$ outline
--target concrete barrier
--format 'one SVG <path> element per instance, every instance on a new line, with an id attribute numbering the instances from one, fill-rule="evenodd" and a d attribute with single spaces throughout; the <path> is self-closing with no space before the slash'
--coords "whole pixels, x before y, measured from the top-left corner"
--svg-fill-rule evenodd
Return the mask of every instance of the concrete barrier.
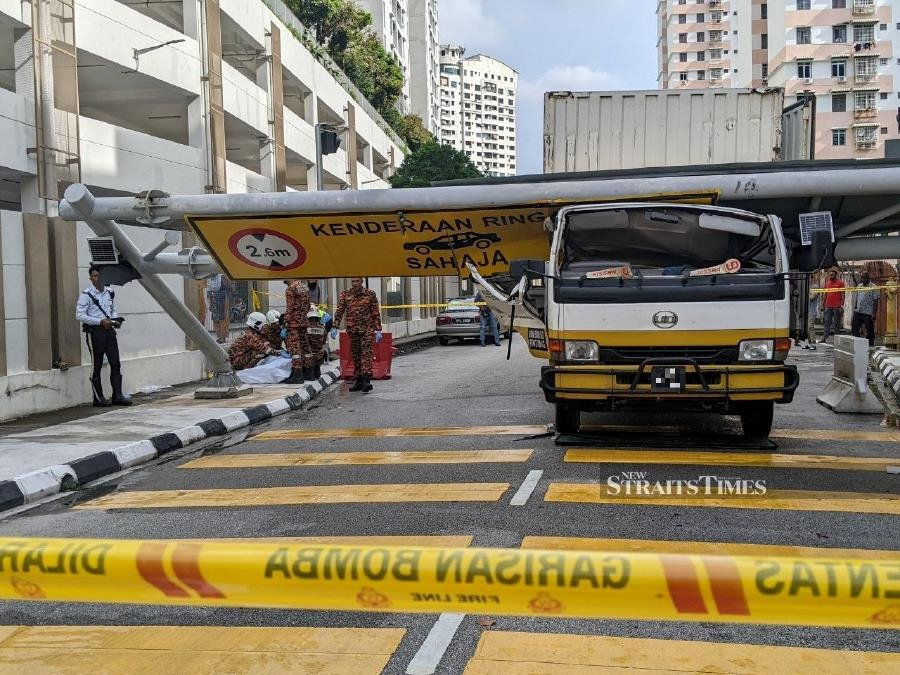
<path id="1" fill-rule="evenodd" d="M 817 401 L 835 412 L 844 413 L 860 413 L 883 414 L 883 407 L 869 387 L 867 382 L 869 359 L 869 345 L 866 339 L 847 336 L 836 336 L 834 343 L 834 373 L 831 380 L 817 397 Z"/>

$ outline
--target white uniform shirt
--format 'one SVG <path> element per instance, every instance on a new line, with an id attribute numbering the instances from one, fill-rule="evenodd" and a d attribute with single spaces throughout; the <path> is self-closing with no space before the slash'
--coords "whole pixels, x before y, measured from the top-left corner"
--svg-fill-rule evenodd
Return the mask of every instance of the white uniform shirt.
<path id="1" fill-rule="evenodd" d="M 90 298 L 95 298 L 110 319 L 118 318 L 114 303 L 114 292 L 105 286 L 101 292 L 92 285 L 82 291 L 77 301 L 75 317 L 77 321 L 90 325 L 99 325 L 103 319 L 107 318 L 96 304 Z"/>

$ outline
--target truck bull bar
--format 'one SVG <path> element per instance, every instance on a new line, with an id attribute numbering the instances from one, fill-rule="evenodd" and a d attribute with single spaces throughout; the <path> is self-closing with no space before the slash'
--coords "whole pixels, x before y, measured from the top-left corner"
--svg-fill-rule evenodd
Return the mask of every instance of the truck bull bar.
<path id="1" fill-rule="evenodd" d="M 606 375 L 614 378 L 619 375 L 630 374 L 628 370 L 616 369 L 605 366 L 548 366 L 541 369 L 540 385 L 548 402 L 554 402 L 556 394 L 592 394 L 610 397 L 624 397 L 653 395 L 666 398 L 694 395 L 712 396 L 729 398 L 733 395 L 754 394 L 782 394 L 784 403 L 790 403 L 799 384 L 799 376 L 795 365 L 769 365 L 748 370 L 736 370 L 733 366 L 701 365 L 694 359 L 684 358 L 655 357 L 645 359 L 640 363 L 628 389 L 616 389 L 613 379 L 608 388 L 590 389 L 585 388 L 557 387 L 554 381 L 555 374 L 584 375 Z M 668 366 L 689 366 L 698 374 L 701 389 L 671 394 L 644 391 L 637 388 L 643 375 L 648 367 L 653 365 Z M 731 376 L 743 375 L 772 374 L 770 373 L 784 373 L 786 383 L 780 387 L 732 388 Z M 724 382 L 724 388 L 711 389 L 707 380 L 707 376 L 719 376 Z"/>

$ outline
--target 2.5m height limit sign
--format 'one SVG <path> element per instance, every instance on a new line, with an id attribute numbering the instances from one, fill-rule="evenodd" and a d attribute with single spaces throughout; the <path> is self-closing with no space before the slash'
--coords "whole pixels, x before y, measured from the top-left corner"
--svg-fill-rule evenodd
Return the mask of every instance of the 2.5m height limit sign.
<path id="1" fill-rule="evenodd" d="M 240 280 L 366 276 L 422 276 L 467 275 L 467 264 L 472 264 L 485 276 L 507 271 L 513 259 L 546 259 L 549 254 L 549 239 L 543 223 L 551 213 L 551 209 L 536 207 L 402 213 L 332 214 L 216 217 L 188 216 L 188 221 L 229 277 Z"/>

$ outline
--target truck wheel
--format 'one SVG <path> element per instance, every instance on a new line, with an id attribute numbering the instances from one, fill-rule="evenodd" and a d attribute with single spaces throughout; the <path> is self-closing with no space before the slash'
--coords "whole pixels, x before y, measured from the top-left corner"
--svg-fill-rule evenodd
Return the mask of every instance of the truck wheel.
<path id="1" fill-rule="evenodd" d="M 447 346 L 449 343 L 449 339 L 445 337 L 439 337 L 439 342 L 441 346 Z"/>
<path id="2" fill-rule="evenodd" d="M 763 401 L 759 402 L 746 403 L 740 414 L 744 436 L 749 438 L 764 439 L 768 437 L 772 429 L 774 410 L 774 401 Z"/>
<path id="3" fill-rule="evenodd" d="M 557 401 L 555 404 L 555 422 L 557 434 L 573 434 L 578 432 L 580 427 L 580 409 L 579 404 L 569 401 Z"/>

